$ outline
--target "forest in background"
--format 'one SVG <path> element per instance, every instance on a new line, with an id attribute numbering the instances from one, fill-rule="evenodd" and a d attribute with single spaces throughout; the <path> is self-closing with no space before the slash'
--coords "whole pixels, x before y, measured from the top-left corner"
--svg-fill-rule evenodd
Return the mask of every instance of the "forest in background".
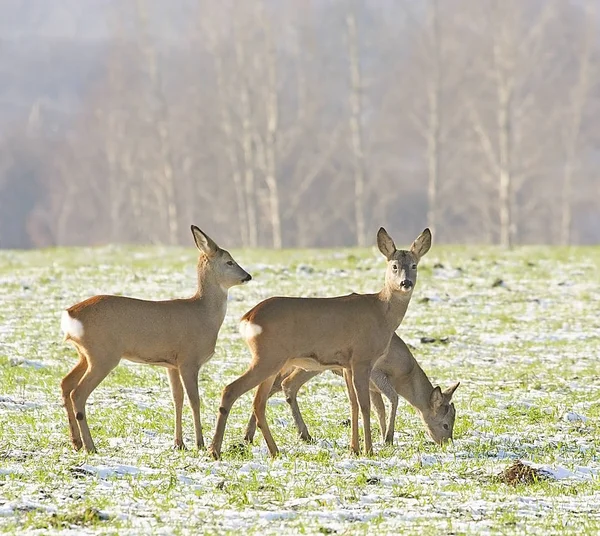
<path id="1" fill-rule="evenodd" d="M 115 243 L 191 244 L 190 223 L 198 225 L 225 247 L 291 247 L 372 245 L 378 226 L 385 225 L 398 242 L 406 243 L 427 225 L 438 242 L 512 245 L 600 243 L 600 9 L 595 0 L 181 0 L 31 0 L 24 2 L 0 0 L 0 249 Z"/>

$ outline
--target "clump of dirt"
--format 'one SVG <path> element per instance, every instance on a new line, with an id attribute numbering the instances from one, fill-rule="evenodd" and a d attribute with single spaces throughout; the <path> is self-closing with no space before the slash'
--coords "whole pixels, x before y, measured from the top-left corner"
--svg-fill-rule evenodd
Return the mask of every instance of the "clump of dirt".
<path id="1" fill-rule="evenodd" d="M 548 474 L 543 471 L 534 468 L 522 463 L 520 460 L 519 459 L 496 476 L 500 481 L 510 485 L 515 486 L 518 484 L 531 484 L 548 478 Z"/>

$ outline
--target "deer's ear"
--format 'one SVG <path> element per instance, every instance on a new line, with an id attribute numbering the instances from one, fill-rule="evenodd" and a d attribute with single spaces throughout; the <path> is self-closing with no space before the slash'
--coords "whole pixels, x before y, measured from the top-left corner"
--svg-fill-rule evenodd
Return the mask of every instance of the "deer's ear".
<path id="1" fill-rule="evenodd" d="M 195 225 L 191 225 L 191 229 L 194 239 L 197 248 L 202 252 L 209 256 L 215 255 L 219 249 L 216 243 L 207 235 L 203 232 Z"/>
<path id="2" fill-rule="evenodd" d="M 444 396 L 439 386 L 436 386 L 433 390 L 430 396 L 430 405 L 433 411 L 437 411 L 444 403 Z"/>
<path id="3" fill-rule="evenodd" d="M 459 386 L 461 382 L 458 382 L 443 392 L 444 397 L 445 397 L 448 402 L 450 401 L 454 393 Z"/>
<path id="4" fill-rule="evenodd" d="M 416 257 L 418 262 L 429 250 L 431 246 L 432 238 L 431 231 L 427 227 L 415 240 L 411 246 L 410 250 Z"/>
<path id="5" fill-rule="evenodd" d="M 378 232 L 377 237 L 377 241 L 378 247 L 381 252 L 389 261 L 393 255 L 396 251 L 396 247 L 393 240 L 389 235 L 385 229 L 381 227 Z"/>

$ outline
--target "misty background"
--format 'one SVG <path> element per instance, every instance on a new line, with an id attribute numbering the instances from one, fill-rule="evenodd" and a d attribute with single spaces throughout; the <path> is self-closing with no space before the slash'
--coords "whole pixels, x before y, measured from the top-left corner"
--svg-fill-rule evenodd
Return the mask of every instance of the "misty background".
<path id="1" fill-rule="evenodd" d="M 437 242 L 496 244 L 584 244 L 600 242 L 600 6 L 591 0 L 0 0 L 0 248 L 18 248 L 115 243 L 191 244 L 190 223 L 198 225 L 223 246 L 280 247 L 372 245 L 379 226 L 385 225 L 398 242 L 406 243 L 429 225 Z"/>

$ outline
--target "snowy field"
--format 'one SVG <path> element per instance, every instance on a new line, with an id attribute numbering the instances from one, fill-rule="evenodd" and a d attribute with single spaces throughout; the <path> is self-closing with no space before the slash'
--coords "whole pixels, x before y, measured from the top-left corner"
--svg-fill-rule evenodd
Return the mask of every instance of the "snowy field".
<path id="1" fill-rule="evenodd" d="M 349 409 L 341 379 L 326 372 L 302 389 L 299 401 L 315 443 L 307 446 L 298 440 L 287 404 L 275 396 L 267 407 L 271 428 L 283 454 L 271 462 L 259 432 L 252 447 L 237 449 L 251 408 L 250 393 L 235 403 L 225 434 L 223 460 L 213 463 L 204 452 L 171 450 L 173 411 L 166 374 L 162 369 L 122 363 L 93 393 L 88 404 L 88 418 L 99 453 L 92 455 L 72 451 L 59 389 L 60 380 L 76 362 L 74 348 L 62 342 L 59 326 L 61 310 L 95 293 L 113 293 L 153 299 L 190 296 L 195 289 L 195 249 L 105 247 L 24 252 L 0 251 L 0 532 L 11 534 L 369 534 L 597 534 L 600 530 L 600 249 L 525 248 L 506 253 L 492 248 L 442 247 L 435 244 L 420 266 L 419 279 L 408 313 L 399 331 L 433 382 L 445 388 L 460 380 L 454 399 L 457 412 L 454 443 L 443 450 L 429 441 L 414 410 L 401 400 L 393 447 L 384 446 L 375 423 L 375 454 L 370 459 L 349 454 Z M 248 286 L 233 288 L 215 356 L 200 372 L 201 408 L 206 440 L 211 441 L 222 388 L 244 370 L 250 357 L 237 331 L 238 318 L 257 302 L 274 294 L 321 296 L 380 290 L 386 261 L 374 250 L 235 251 L 236 260 L 255 277 Z M 543 471 L 545 478 L 511 487 L 496 476 L 518 459 Z M 186 404 L 184 415 L 184 438 L 192 445 L 192 415 Z"/>

